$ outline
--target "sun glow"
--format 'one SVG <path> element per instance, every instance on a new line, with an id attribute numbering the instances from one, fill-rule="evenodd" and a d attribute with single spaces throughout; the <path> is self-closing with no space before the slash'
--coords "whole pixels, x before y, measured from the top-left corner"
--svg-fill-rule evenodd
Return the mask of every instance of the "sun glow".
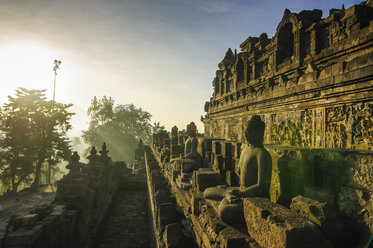
<path id="1" fill-rule="evenodd" d="M 45 46 L 29 43 L 12 43 L 10 44 L 5 44 L 0 46 L 0 79 L 1 91 L 13 94 L 15 89 L 19 87 L 23 87 L 29 89 L 46 89 L 48 90 L 46 94 L 49 99 L 52 95 L 54 75 L 53 66 L 54 66 L 53 62 L 55 59 L 62 60 L 58 55 L 58 52 Z M 59 73 L 64 74 L 63 77 L 66 78 L 66 67 L 63 66 L 64 61 L 63 61 L 60 70 L 57 71 L 58 74 L 57 79 L 57 87 L 59 82 Z M 5 101 L 5 96 L 0 93 L 1 98 L 0 102 Z M 57 92 L 56 96 L 56 100 L 61 100 L 61 94 L 59 98 Z"/>

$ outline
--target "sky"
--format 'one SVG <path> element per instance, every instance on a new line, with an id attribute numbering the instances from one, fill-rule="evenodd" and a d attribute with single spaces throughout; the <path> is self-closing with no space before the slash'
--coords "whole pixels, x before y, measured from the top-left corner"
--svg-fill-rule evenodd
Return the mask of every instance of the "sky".
<path id="1" fill-rule="evenodd" d="M 91 100 L 95 96 L 100 98 L 106 95 L 114 98 L 116 104 L 133 104 L 152 114 L 152 120 L 159 122 L 169 130 L 175 125 L 181 130 L 191 121 L 195 122 L 200 133 L 204 131 L 200 117 L 205 114 L 203 110 L 204 104 L 213 95 L 212 83 L 218 63 L 222 60 L 228 48 L 239 50 L 239 45 L 249 36 L 258 36 L 265 31 L 270 38 L 274 35 L 285 8 L 297 13 L 305 9 L 322 9 L 324 18 L 328 16 L 331 8 L 349 7 L 360 2 L 349 0 L 344 1 L 330 0 L 267 0 L 263 1 L 251 0 L 0 0 L 0 104 L 7 102 L 7 95 L 14 95 L 16 87 L 24 87 L 30 89 L 47 89 L 47 98 L 52 99 L 54 74 L 53 69 L 53 61 L 57 59 L 62 61 L 56 80 L 56 101 L 75 104 L 70 110 L 76 114 L 71 121 L 74 128 L 71 134 L 77 136 L 88 127 L 89 119 L 86 112 Z"/>

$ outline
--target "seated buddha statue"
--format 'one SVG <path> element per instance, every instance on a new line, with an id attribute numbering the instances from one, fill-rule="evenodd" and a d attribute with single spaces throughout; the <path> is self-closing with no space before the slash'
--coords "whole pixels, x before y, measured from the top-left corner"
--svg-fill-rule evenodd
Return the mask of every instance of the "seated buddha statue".
<path id="1" fill-rule="evenodd" d="M 208 188 L 204 192 L 204 199 L 221 200 L 218 209 L 219 217 L 225 222 L 229 224 L 238 224 L 244 222 L 242 197 L 269 197 L 269 190 L 271 182 L 272 166 L 272 162 L 271 157 L 267 150 L 263 147 L 263 140 L 265 127 L 265 123 L 261 120 L 259 116 L 255 115 L 248 121 L 245 132 L 245 136 L 247 143 L 242 152 L 238 163 L 239 171 L 239 187 L 228 187 L 224 185 Z"/>
<path id="2" fill-rule="evenodd" d="M 197 129 L 195 124 L 196 123 L 192 122 L 191 123 L 187 125 L 187 132 L 188 138 L 185 143 L 184 150 L 184 156 L 181 158 L 196 160 L 197 152 L 197 144 L 196 133 Z"/>

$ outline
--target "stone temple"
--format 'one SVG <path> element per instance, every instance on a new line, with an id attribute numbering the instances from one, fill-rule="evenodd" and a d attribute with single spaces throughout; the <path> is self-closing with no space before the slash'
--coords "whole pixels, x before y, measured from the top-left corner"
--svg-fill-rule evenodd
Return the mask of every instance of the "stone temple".
<path id="1" fill-rule="evenodd" d="M 331 9 L 328 17 L 323 19 L 321 10 L 309 10 L 293 13 L 286 9 L 273 37 L 269 38 L 265 32 L 258 37 L 249 37 L 241 43 L 239 52 L 228 49 L 214 76 L 212 97 L 204 105 L 206 114 L 200 118 L 204 125 L 204 134 L 197 133 L 196 126 L 192 121 L 182 132 L 175 125 L 170 132 L 163 131 L 153 135 L 152 145 L 146 146 L 140 141 L 136 151 L 134 166 L 137 175 L 132 175 L 123 162 L 112 162 L 105 144 L 99 154 L 93 147 L 87 164 L 79 162 L 79 154 L 74 154 L 68 167 L 70 172 L 59 182 L 55 202 L 12 216 L 0 237 L 0 247 L 133 247 L 152 247 L 251 248 L 373 247 L 373 1 L 369 0 L 345 9 Z"/>

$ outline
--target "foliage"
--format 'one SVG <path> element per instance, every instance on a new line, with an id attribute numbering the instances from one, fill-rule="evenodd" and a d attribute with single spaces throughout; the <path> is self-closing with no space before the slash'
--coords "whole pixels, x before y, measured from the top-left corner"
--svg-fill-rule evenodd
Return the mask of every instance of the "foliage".
<path id="1" fill-rule="evenodd" d="M 154 122 L 153 126 L 152 127 L 152 133 L 158 133 L 165 130 L 165 127 L 158 122 Z"/>
<path id="2" fill-rule="evenodd" d="M 71 104 L 63 104 L 52 101 L 47 101 L 45 95 L 45 90 L 29 90 L 19 87 L 16 91 L 15 97 L 9 96 L 9 103 L 5 103 L 0 114 L 0 131 L 2 135 L 0 138 L 1 158 L 0 169 L 0 177 L 4 183 L 10 185 L 13 191 L 16 191 L 20 183 L 31 179 L 33 173 L 33 187 L 36 188 L 39 184 L 42 166 L 44 162 L 48 162 L 52 166 L 58 164 L 61 160 L 65 160 L 69 158 L 71 153 L 68 139 L 66 137 L 66 133 L 71 127 L 69 120 L 73 114 L 67 111 Z"/>
<path id="3" fill-rule="evenodd" d="M 81 138 L 77 136 L 76 136 L 72 138 L 71 141 L 73 146 L 77 146 L 81 145 Z"/>
<path id="4" fill-rule="evenodd" d="M 110 151 L 110 156 L 115 160 L 125 160 L 129 165 L 134 159 L 134 152 L 139 140 L 142 139 L 146 145 L 151 142 L 151 136 L 153 129 L 150 121 L 151 117 L 150 113 L 134 106 L 133 104 L 123 105 L 114 105 L 114 101 L 111 97 L 107 98 L 105 95 L 103 98 L 98 100 L 95 96 L 91 101 L 91 105 L 88 109 L 88 114 L 91 118 L 88 130 L 83 132 L 83 138 L 85 142 L 93 146 L 100 147 L 105 141 Z M 162 128 L 159 123 L 158 124 L 157 128 Z"/>

